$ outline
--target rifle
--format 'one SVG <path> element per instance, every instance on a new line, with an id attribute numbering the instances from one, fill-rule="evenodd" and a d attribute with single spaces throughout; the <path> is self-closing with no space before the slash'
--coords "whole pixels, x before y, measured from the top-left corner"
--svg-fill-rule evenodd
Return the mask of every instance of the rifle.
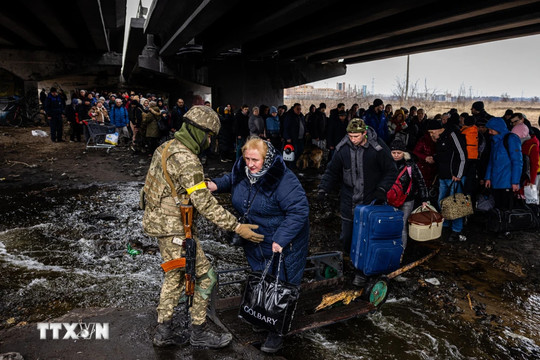
<path id="1" fill-rule="evenodd" d="M 193 206 L 188 204 L 181 204 L 180 207 L 185 236 L 185 240 L 183 243 L 183 247 L 185 251 L 185 294 L 187 298 L 187 308 L 192 307 L 195 287 L 195 273 L 196 251 L 196 243 L 192 236 L 191 228 L 193 219 Z"/>

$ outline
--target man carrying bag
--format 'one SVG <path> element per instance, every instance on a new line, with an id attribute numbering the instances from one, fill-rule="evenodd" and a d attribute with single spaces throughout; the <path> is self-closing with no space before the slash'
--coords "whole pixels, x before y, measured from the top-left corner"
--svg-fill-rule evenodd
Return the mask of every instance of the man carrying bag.
<path id="1" fill-rule="evenodd" d="M 465 183 L 465 166 L 467 158 L 467 152 L 465 139 L 459 130 L 459 118 L 450 117 L 444 126 L 436 120 L 429 120 L 427 124 L 428 131 L 432 139 L 436 144 L 436 151 L 434 157 L 435 162 L 438 166 L 439 188 L 439 196 L 438 200 L 442 207 L 442 200 L 449 195 L 453 196 L 455 193 L 463 193 L 463 186 L 455 186 L 455 183 Z M 444 226 L 451 227 L 452 232 L 448 238 L 448 242 L 457 241 L 466 241 L 466 236 L 462 234 L 463 226 L 463 217 L 458 217 L 451 220 L 447 219 L 443 212 L 443 217 L 445 217 Z"/>

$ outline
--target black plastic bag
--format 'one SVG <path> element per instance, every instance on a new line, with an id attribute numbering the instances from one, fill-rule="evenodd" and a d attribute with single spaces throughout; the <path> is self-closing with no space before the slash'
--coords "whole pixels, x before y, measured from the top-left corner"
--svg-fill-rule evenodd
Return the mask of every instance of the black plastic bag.
<path id="1" fill-rule="evenodd" d="M 258 272 L 251 273 L 248 277 L 238 316 L 242 319 L 253 325 L 281 335 L 285 335 L 290 331 L 296 308 L 299 295 L 299 286 L 295 285 L 279 280 L 279 273 L 282 260 L 282 254 L 280 254 L 277 270 L 278 277 L 267 273 L 274 260 L 274 254 L 262 273 Z"/>

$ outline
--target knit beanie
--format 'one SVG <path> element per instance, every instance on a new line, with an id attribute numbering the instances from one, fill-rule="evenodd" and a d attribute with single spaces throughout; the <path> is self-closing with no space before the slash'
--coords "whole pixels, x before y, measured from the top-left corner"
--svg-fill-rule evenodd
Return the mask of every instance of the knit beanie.
<path id="1" fill-rule="evenodd" d="M 526 137 L 529 136 L 529 129 L 526 124 L 521 123 L 516 125 L 512 128 L 511 132 L 517 135 L 521 139 Z"/>
<path id="2" fill-rule="evenodd" d="M 440 121 L 432 119 L 431 119 L 427 121 L 427 126 L 426 124 L 427 130 L 435 130 L 442 129 L 443 127 Z"/>
<path id="3" fill-rule="evenodd" d="M 390 149 L 393 150 L 403 151 L 403 152 L 407 151 L 405 143 L 401 140 L 400 139 L 396 139 L 394 140 L 393 140 L 390 146 Z"/>
<path id="4" fill-rule="evenodd" d="M 477 101 L 472 104 L 472 108 L 478 111 L 480 111 L 484 110 L 484 105 L 483 101 Z"/>

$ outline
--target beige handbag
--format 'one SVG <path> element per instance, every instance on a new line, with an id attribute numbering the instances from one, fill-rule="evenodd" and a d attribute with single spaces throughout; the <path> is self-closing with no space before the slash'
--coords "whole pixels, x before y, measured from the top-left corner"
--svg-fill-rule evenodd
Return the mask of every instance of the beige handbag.
<path id="1" fill-rule="evenodd" d="M 452 182 L 449 188 L 449 191 L 454 185 L 454 194 L 450 195 L 446 197 L 441 200 L 441 212 L 443 217 L 448 220 L 453 220 L 464 217 L 470 215 L 474 213 L 472 202 L 470 196 L 462 193 L 456 193 L 458 185 L 456 182 Z"/>

